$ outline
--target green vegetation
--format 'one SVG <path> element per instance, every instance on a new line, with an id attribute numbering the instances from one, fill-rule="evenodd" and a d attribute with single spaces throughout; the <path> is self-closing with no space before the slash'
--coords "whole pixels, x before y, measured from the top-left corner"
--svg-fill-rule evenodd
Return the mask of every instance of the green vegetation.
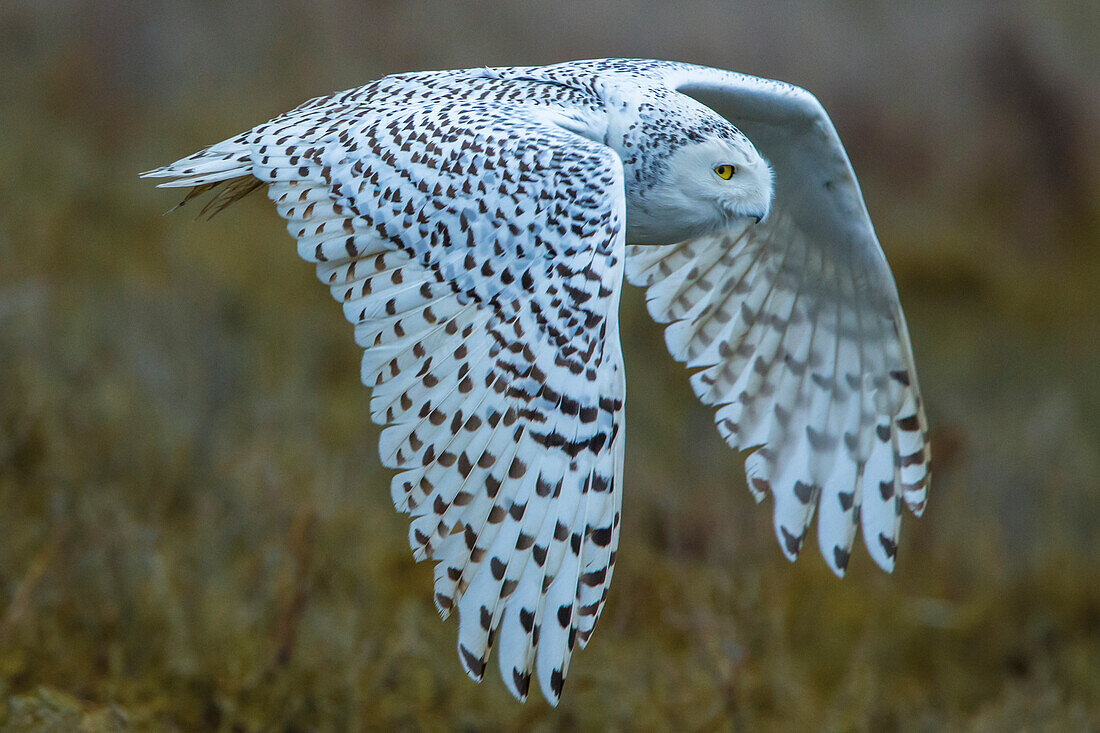
<path id="1" fill-rule="evenodd" d="M 320 5 L 317 18 L 283 9 L 257 28 L 203 6 L 167 4 L 144 12 L 105 2 L 97 12 L 22 5 L 0 12 L 0 406 L 0 727 L 56 730 L 555 729 L 1086 730 L 1100 725 L 1100 219 L 1095 143 L 1099 128 L 1060 56 L 1027 51 L 1022 62 L 1042 94 L 1000 75 L 967 113 L 993 124 L 993 141 L 930 127 L 906 105 L 876 109 L 893 80 L 884 75 L 859 97 L 852 87 L 819 92 L 849 146 L 903 297 L 933 428 L 934 474 L 930 506 L 923 519 L 904 518 L 898 569 L 887 577 L 859 549 L 843 582 L 830 575 L 812 545 L 794 566 L 780 558 L 767 507 L 755 507 L 743 483 L 742 460 L 723 445 L 633 290 L 624 300 L 623 325 L 629 393 L 624 530 L 611 596 L 590 646 L 574 658 L 561 707 L 514 703 L 492 672 L 480 686 L 466 679 L 454 655 L 455 623 L 438 621 L 430 599 L 431 567 L 411 562 L 404 519 L 393 512 L 348 328 L 262 196 L 252 196 L 206 223 L 186 209 L 161 216 L 177 199 L 135 176 L 319 93 L 405 67 L 532 61 L 487 31 L 447 57 L 432 30 L 420 57 L 388 46 L 336 59 L 354 46 L 336 18 L 359 7 Z M 1041 146 L 1049 106 L 1076 125 L 1054 146 Z M 698 59 L 762 73 L 771 56 Z M 387 5 L 362 22 L 415 26 L 418 21 Z M 553 57 L 595 55 L 560 36 Z M 653 44 L 619 48 L 610 51 L 686 56 Z M 206 54 L 188 55 L 171 42 L 179 34 Z M 1062 6 L 1058 26 L 1073 29 L 1077 16 Z M 230 50 L 217 45 L 231 31 L 242 41 Z"/>

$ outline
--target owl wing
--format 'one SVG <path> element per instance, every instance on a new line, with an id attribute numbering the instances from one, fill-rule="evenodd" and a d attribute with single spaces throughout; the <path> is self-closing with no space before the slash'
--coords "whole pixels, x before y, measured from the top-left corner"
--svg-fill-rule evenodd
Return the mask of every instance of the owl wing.
<path id="1" fill-rule="evenodd" d="M 774 500 L 774 526 L 781 548 L 790 560 L 797 556 L 816 508 L 819 546 L 831 570 L 843 575 L 858 525 L 872 558 L 888 572 L 893 567 L 903 500 L 917 516 L 923 511 L 929 480 L 927 428 L 906 326 L 893 279 L 877 240 L 846 154 L 825 111 L 809 93 L 788 85 L 700 67 L 677 66 L 665 72 L 667 84 L 713 108 L 741 129 L 774 168 L 775 190 L 771 212 L 764 222 L 665 246 L 628 246 L 626 279 L 647 289 L 648 309 L 655 320 L 663 324 L 670 353 L 694 371 L 690 382 L 701 402 L 715 406 L 718 431 L 735 450 L 756 449 L 745 459 L 748 482 L 758 501 L 770 492 Z"/>
<path id="2" fill-rule="evenodd" d="M 611 150 L 521 111 L 502 117 L 474 104 L 404 106 L 381 113 L 348 103 L 347 95 L 330 103 L 314 100 L 302 108 L 151 174 L 176 178 L 163 186 L 203 186 L 250 175 L 265 185 L 305 258 L 339 301 L 363 351 L 362 381 L 372 389 L 370 414 L 381 426 L 380 451 L 383 464 L 399 471 L 390 485 L 396 508 L 411 515 L 410 542 L 415 558 L 436 560 L 434 599 L 442 617 L 458 609 L 458 656 L 468 675 L 480 682 L 494 641 L 504 682 L 517 699 L 526 699 L 533 669 L 546 699 L 556 705 L 575 644 L 585 645 L 604 604 L 618 540 L 621 498 L 623 374 L 616 319 L 624 258 L 625 202 L 621 161 Z"/>

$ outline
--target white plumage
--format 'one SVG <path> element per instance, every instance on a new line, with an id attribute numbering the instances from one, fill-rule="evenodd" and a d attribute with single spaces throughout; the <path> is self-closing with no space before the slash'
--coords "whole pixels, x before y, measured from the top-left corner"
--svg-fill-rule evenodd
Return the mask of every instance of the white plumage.
<path id="1" fill-rule="evenodd" d="M 435 600 L 442 616 L 458 609 L 458 655 L 469 676 L 480 681 L 494 645 L 504 683 L 522 701 L 534 674 L 548 702 L 558 702 L 573 648 L 586 645 L 607 595 L 620 530 L 624 383 L 617 314 L 623 278 L 646 289 L 650 314 L 664 325 L 669 353 L 695 371 L 690 382 L 702 403 L 714 406 L 718 431 L 734 449 L 758 448 L 745 461 L 749 485 L 758 499 L 773 496 L 775 531 L 784 554 L 794 560 L 817 509 L 819 546 L 831 570 L 843 575 L 858 526 L 876 563 L 892 570 L 903 501 L 919 515 L 929 483 L 927 430 L 906 329 L 895 288 L 843 148 L 825 112 L 810 94 L 789 85 L 707 68 L 658 61 L 600 60 L 549 66 L 403 74 L 307 103 L 284 115 L 147 175 L 172 179 L 160 185 L 218 189 L 217 208 L 264 184 L 290 232 L 353 324 L 373 419 L 384 427 L 379 448 L 383 465 L 398 470 L 390 487 L 396 508 L 411 515 L 409 538 L 416 559 L 435 559 Z"/>

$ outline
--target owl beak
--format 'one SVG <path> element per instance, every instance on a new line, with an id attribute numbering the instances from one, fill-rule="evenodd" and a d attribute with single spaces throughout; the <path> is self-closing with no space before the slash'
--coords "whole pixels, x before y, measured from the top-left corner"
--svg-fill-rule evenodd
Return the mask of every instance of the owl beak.
<path id="1" fill-rule="evenodd" d="M 753 224 L 759 224 L 767 218 L 770 212 L 770 201 L 755 202 L 756 206 L 752 206 L 742 214 L 752 221 Z"/>

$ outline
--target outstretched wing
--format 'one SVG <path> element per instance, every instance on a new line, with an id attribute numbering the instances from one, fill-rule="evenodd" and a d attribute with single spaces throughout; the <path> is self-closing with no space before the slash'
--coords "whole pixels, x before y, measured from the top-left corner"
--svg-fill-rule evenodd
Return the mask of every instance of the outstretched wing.
<path id="1" fill-rule="evenodd" d="M 673 356 L 695 370 L 690 381 L 701 402 L 715 406 L 718 431 L 734 449 L 758 448 L 745 460 L 749 485 L 759 501 L 769 492 L 774 498 L 774 526 L 782 550 L 794 560 L 817 508 L 819 546 L 831 570 L 843 575 L 858 525 L 874 561 L 888 571 L 893 567 L 903 500 L 918 516 L 924 508 L 929 478 L 927 430 L 909 340 L 894 281 L 875 235 L 848 158 L 825 111 L 809 93 L 789 85 L 701 67 L 662 67 L 668 85 L 710 106 L 741 129 L 773 167 L 776 192 L 767 220 L 716 235 L 658 247 L 628 247 L 626 277 L 646 289 L 649 311 L 657 322 L 667 323 L 666 342 Z"/>
<path id="2" fill-rule="evenodd" d="M 459 613 L 458 652 L 467 674 L 480 681 L 495 640 L 503 679 L 516 698 L 525 699 L 533 669 L 549 702 L 557 703 L 575 643 L 586 644 L 607 594 L 619 532 L 624 382 L 616 319 L 624 256 L 625 202 L 621 162 L 611 150 L 516 109 L 505 118 L 471 101 L 386 107 L 350 103 L 347 96 L 317 102 L 151 174 L 177 178 L 166 185 L 201 185 L 249 174 L 265 183 L 305 260 L 311 261 L 355 328 L 356 342 L 363 347 L 362 380 L 373 389 L 370 406 L 373 419 L 384 426 L 379 447 L 384 465 L 399 470 L 391 486 L 394 505 L 413 516 L 409 536 L 415 557 L 437 561 L 434 599 L 441 614 Z"/>

